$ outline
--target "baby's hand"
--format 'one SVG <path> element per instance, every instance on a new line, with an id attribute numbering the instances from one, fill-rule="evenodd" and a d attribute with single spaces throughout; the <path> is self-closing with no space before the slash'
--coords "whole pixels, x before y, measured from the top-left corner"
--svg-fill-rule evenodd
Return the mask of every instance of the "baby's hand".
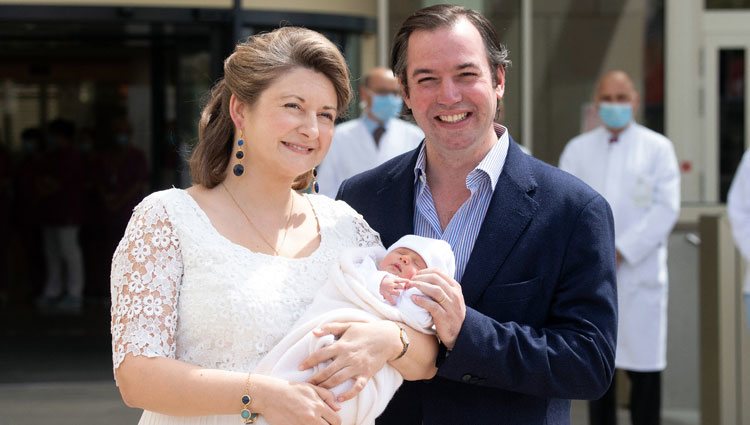
<path id="1" fill-rule="evenodd" d="M 393 276 L 385 276 L 381 282 L 380 287 L 380 293 L 386 301 L 392 305 L 396 305 L 396 299 L 404 289 L 405 286 L 408 280 Z"/>

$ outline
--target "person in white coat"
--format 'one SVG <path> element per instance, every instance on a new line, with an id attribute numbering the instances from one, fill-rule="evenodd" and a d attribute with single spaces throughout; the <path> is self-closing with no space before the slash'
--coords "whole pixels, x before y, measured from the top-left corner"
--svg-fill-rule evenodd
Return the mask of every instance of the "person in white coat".
<path id="1" fill-rule="evenodd" d="M 375 167 L 396 156 L 416 148 L 425 136 L 420 128 L 415 125 L 398 118 L 402 108 L 402 100 L 398 81 L 390 69 L 379 67 L 369 71 L 364 77 L 359 88 L 360 99 L 364 105 L 364 111 L 360 117 L 336 126 L 332 145 L 327 156 L 318 168 L 317 179 L 320 193 L 334 198 L 343 180 Z"/>
<path id="2" fill-rule="evenodd" d="M 728 214 L 735 242 L 739 250 L 746 261 L 750 263 L 750 149 L 745 153 L 737 170 L 728 194 L 727 204 Z M 744 297 L 748 329 L 750 329 L 750 266 L 746 273 L 744 283 Z"/>
<path id="3" fill-rule="evenodd" d="M 560 168 L 578 177 L 602 194 L 610 204 L 614 215 L 619 319 L 615 367 L 625 370 L 631 382 L 630 407 L 632 424 L 659 424 L 661 409 L 661 372 L 666 368 L 667 301 L 668 297 L 667 246 L 668 237 L 678 217 L 680 201 L 680 175 L 672 143 L 665 137 L 634 122 L 633 117 L 639 102 L 639 96 L 629 76 L 624 71 L 609 71 L 601 77 L 597 85 L 594 101 L 603 125 L 576 137 L 567 144 L 560 158 Z M 616 424 L 615 385 L 614 381 L 603 398 L 589 403 L 590 424 Z"/>

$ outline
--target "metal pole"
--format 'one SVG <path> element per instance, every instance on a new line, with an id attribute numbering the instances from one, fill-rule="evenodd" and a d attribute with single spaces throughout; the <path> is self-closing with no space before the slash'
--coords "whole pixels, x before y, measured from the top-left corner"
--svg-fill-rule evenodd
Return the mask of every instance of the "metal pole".
<path id="1" fill-rule="evenodd" d="M 522 0 L 521 5 L 522 54 L 521 63 L 521 86 L 522 112 L 521 116 L 522 140 L 523 145 L 533 154 L 533 128 L 532 124 L 533 104 L 533 70 L 532 66 L 533 42 L 532 36 L 533 14 L 533 0 Z"/>
<path id="2" fill-rule="evenodd" d="M 378 66 L 388 67 L 389 65 L 388 61 L 389 47 L 389 33 L 388 29 L 389 17 L 389 13 L 388 0 L 377 0 L 377 26 Z"/>
<path id="3" fill-rule="evenodd" d="M 232 34 L 233 40 L 232 47 L 240 40 L 242 33 L 242 26 L 243 22 L 242 17 L 242 0 L 233 0 L 233 17 L 232 21 L 233 25 L 233 30 Z"/>

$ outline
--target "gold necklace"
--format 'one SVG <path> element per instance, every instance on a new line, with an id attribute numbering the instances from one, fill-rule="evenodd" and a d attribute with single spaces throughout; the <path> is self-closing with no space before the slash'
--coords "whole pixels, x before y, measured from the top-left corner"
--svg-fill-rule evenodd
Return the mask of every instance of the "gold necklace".
<path id="1" fill-rule="evenodd" d="M 232 200 L 237 207 L 241 212 L 251 226 L 266 244 L 273 252 L 275 256 L 279 256 L 279 252 L 274 245 L 273 245 L 265 238 L 263 234 L 246 213 L 223 182 L 220 182 L 222 186 L 229 195 Z M 295 197 L 292 194 L 292 200 L 289 211 L 287 220 L 281 242 L 279 245 L 279 250 L 283 248 L 288 231 L 291 220 Z"/>

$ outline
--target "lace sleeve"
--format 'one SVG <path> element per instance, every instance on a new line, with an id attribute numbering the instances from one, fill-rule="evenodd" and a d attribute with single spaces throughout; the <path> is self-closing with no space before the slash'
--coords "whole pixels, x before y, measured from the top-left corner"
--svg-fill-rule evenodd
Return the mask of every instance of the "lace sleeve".
<path id="1" fill-rule="evenodd" d="M 357 214 L 354 217 L 354 224 L 357 236 L 357 246 L 362 247 L 382 246 L 381 240 L 379 234 L 371 228 L 361 215 Z"/>
<path id="2" fill-rule="evenodd" d="M 174 358 L 176 349 L 175 338 L 178 290 L 183 268 L 179 241 L 162 202 L 149 202 L 147 197 L 135 210 L 113 257 L 111 273 L 111 324 L 113 359 L 113 370 L 117 369 L 127 353 L 152 357 L 165 357 Z"/>
<path id="3" fill-rule="evenodd" d="M 355 210 L 343 200 L 338 200 L 332 201 L 328 198 L 318 194 L 319 198 L 327 200 L 328 204 L 326 204 L 335 218 L 337 224 L 335 225 L 342 233 L 342 238 L 358 247 L 365 247 L 382 246 L 381 240 L 379 235 L 365 220 L 362 215 Z"/>

